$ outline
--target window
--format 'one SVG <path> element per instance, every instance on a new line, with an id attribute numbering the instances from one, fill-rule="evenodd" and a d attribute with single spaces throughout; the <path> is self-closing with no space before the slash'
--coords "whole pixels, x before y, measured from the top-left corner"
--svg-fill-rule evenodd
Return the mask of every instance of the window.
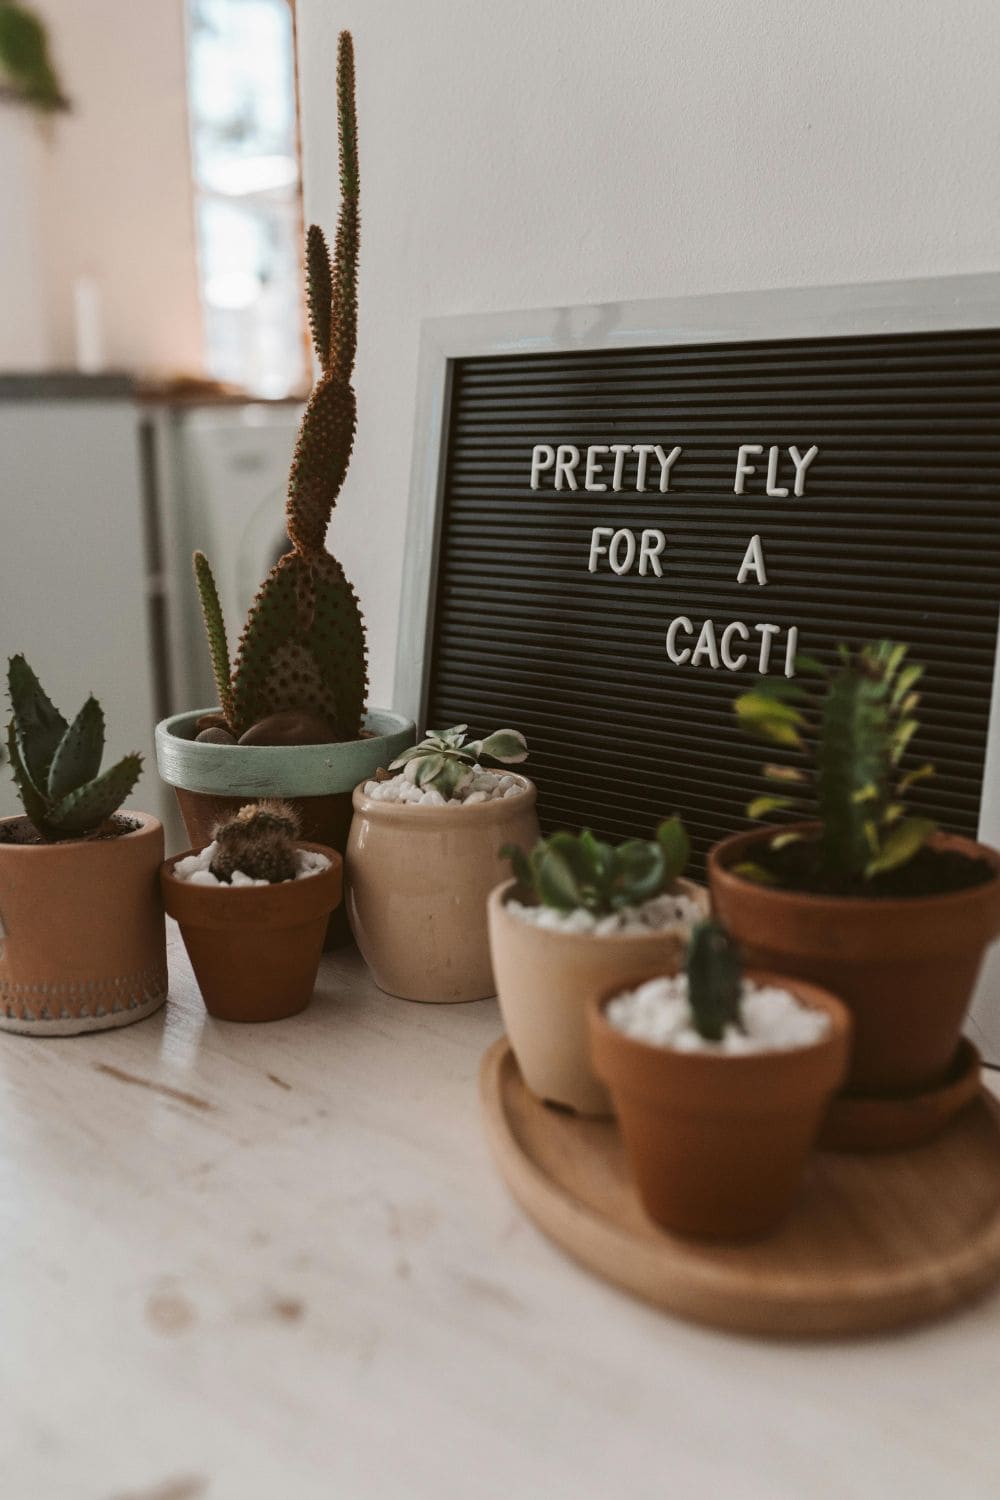
<path id="1" fill-rule="evenodd" d="M 301 217 L 292 15 L 289 0 L 188 0 L 188 80 L 197 241 L 208 372 L 216 379 L 234 383 L 259 396 L 278 397 L 301 391 L 307 380 L 301 262 Z"/>

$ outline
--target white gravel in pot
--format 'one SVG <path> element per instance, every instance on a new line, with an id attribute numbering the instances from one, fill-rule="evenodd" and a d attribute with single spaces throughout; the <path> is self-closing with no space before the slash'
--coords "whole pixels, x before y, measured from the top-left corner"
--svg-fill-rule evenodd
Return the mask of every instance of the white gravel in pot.
<path id="1" fill-rule="evenodd" d="M 759 986 L 749 980 L 743 980 L 741 1012 L 744 1030 L 728 1027 L 721 1042 L 707 1041 L 695 1028 L 688 998 L 687 975 L 653 979 L 610 1000 L 604 1013 L 610 1025 L 636 1040 L 679 1051 L 737 1055 L 801 1048 L 816 1044 L 828 1033 L 832 1021 L 825 1012 L 806 1007 L 788 990 L 774 986 Z"/>
<path id="2" fill-rule="evenodd" d="M 599 917 L 582 908 L 566 912 L 542 905 L 527 905 L 513 898 L 506 901 L 506 910 L 520 920 L 547 930 L 568 933 L 590 933 L 597 936 L 659 932 L 678 926 L 688 931 L 704 915 L 699 903 L 686 894 L 663 893 L 637 906 L 628 906 L 613 914 Z"/>
<path id="3" fill-rule="evenodd" d="M 370 780 L 364 784 L 364 794 L 373 801 L 418 806 L 471 806 L 518 795 L 523 791 L 523 782 L 508 774 L 476 768 L 469 782 L 450 798 L 445 798 L 437 789 L 430 787 L 423 789 L 408 780 L 404 772 L 381 782 Z"/>
<path id="4" fill-rule="evenodd" d="M 202 850 L 178 861 L 173 868 L 174 875 L 179 879 L 193 884 L 205 886 L 237 887 L 264 886 L 273 883 L 262 879 L 255 879 L 238 870 L 234 871 L 230 882 L 219 880 L 211 871 L 210 866 L 218 845 L 213 841 Z M 330 861 L 326 856 L 316 851 L 296 849 L 295 856 L 297 870 L 295 880 L 302 879 L 320 872 L 329 867 Z"/>

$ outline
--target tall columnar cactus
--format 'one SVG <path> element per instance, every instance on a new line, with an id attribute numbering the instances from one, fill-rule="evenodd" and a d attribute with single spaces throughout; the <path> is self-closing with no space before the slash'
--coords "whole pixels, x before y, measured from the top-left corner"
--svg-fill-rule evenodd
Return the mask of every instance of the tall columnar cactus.
<path id="1" fill-rule="evenodd" d="M 909 648 L 886 639 L 862 646 L 854 653 L 842 645 L 838 670 L 827 672 L 818 663 L 800 660 L 799 671 L 806 667 L 823 679 L 820 701 L 798 682 L 774 679 L 737 699 L 735 707 L 742 724 L 757 737 L 781 746 L 811 752 L 814 766 L 765 765 L 764 776 L 783 787 L 781 792 L 757 797 L 747 809 L 749 817 L 761 817 L 776 811 L 806 811 L 788 787 L 811 784 L 821 824 L 818 848 L 823 871 L 837 881 L 864 881 L 905 864 L 919 851 L 937 825 L 928 817 L 906 816 L 905 795 L 914 783 L 933 774 L 934 767 L 928 763 L 901 774 L 899 764 L 920 723 L 915 716 L 920 699 L 915 689 L 924 668 L 904 662 Z M 777 833 L 770 846 L 776 851 L 803 836 L 793 831 Z M 742 872 L 759 878 L 765 873 L 750 866 Z"/>
<path id="2" fill-rule="evenodd" d="M 309 320 L 320 373 L 304 414 L 292 463 L 286 507 L 287 528 L 292 547 L 265 579 L 253 603 L 241 637 L 232 674 L 224 624 L 210 567 L 202 553 L 195 554 L 195 570 L 222 712 L 236 738 L 276 713 L 298 710 L 329 725 L 331 740 L 354 739 L 360 734 L 367 694 L 366 635 L 357 597 L 339 562 L 325 550 L 326 531 L 348 468 L 356 431 L 356 401 L 351 382 L 356 349 L 359 192 L 353 49 L 349 32 L 339 38 L 337 89 L 340 150 L 341 204 L 332 266 L 324 234 L 315 224 L 308 231 L 306 251 Z"/>
<path id="3" fill-rule="evenodd" d="M 691 934 L 688 949 L 686 966 L 689 1002 L 695 1027 L 704 1039 L 717 1042 L 722 1040 L 728 1027 L 741 1027 L 742 967 L 739 949 L 724 928 L 715 921 L 707 920 L 696 925 Z"/>
<path id="4" fill-rule="evenodd" d="M 7 732 L 7 749 L 14 779 L 26 815 L 41 835 L 52 840 L 73 839 L 95 832 L 111 818 L 134 787 L 141 771 L 141 755 L 130 754 L 101 774 L 100 769 L 104 746 L 104 715 L 95 697 L 89 697 L 71 724 L 50 701 L 23 655 L 14 655 L 8 664 L 8 687 L 12 711 Z"/>

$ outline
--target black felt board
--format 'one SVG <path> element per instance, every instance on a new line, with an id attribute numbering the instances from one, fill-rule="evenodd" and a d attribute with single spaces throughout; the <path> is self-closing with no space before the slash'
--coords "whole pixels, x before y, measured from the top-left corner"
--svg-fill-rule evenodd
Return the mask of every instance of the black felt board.
<path id="1" fill-rule="evenodd" d="M 922 719 L 911 760 L 935 759 L 940 774 L 913 794 L 913 804 L 956 832 L 977 833 L 1000 600 L 1000 331 L 861 337 L 462 359 L 455 363 L 447 438 L 427 710 L 433 728 L 469 721 L 476 733 L 510 724 L 528 735 L 544 828 L 590 826 L 606 836 L 647 835 L 662 815 L 680 810 L 689 826 L 700 865 L 709 843 L 746 825 L 744 804 L 765 787 L 758 772 L 763 759 L 781 759 L 739 732 L 731 706 L 738 692 L 759 680 L 753 661 L 741 672 L 670 665 L 663 640 L 670 618 L 759 621 L 800 628 L 799 650 L 831 661 L 835 643 L 888 636 L 911 642 L 913 660 L 927 663 Z M 592 494 L 529 488 L 532 447 L 558 443 L 682 443 L 669 492 Z M 803 498 L 766 499 L 759 475 L 742 497 L 732 492 L 737 447 L 748 442 L 819 447 Z M 659 528 L 667 535 L 663 578 L 587 573 L 592 527 L 607 524 Z M 735 577 L 752 533 L 763 538 L 769 582 L 739 584 Z"/>

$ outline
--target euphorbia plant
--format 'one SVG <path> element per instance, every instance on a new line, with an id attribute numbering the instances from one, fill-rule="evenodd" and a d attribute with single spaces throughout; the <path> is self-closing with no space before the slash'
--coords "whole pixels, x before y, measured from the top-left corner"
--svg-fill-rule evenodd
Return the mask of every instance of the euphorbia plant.
<path id="1" fill-rule="evenodd" d="M 768 679 L 736 700 L 735 709 L 742 726 L 758 739 L 805 753 L 812 765 L 764 765 L 763 775 L 782 790 L 756 797 L 747 807 L 747 816 L 757 819 L 779 811 L 818 816 L 820 827 L 815 840 L 799 830 L 778 831 L 768 845 L 773 855 L 805 840 L 812 846 L 817 876 L 833 888 L 862 888 L 874 878 L 905 865 L 917 854 L 937 827 L 931 818 L 907 814 L 905 795 L 914 784 L 935 772 L 930 762 L 902 773 L 899 764 L 919 726 L 917 685 L 924 667 L 906 663 L 907 645 L 885 640 L 863 645 L 853 652 L 842 644 L 837 666 L 831 671 L 809 658 L 798 658 L 798 670 L 819 678 L 815 690 L 799 680 Z M 735 868 L 749 878 L 774 883 L 775 871 L 752 862 Z M 796 789 L 811 796 L 806 802 Z"/>
<path id="2" fill-rule="evenodd" d="M 721 924 L 707 919 L 693 927 L 688 946 L 686 968 L 689 1003 L 695 1028 L 704 1039 L 715 1042 L 722 1041 L 728 1026 L 741 1027 L 742 964 L 738 947 Z"/>
<path id="3" fill-rule="evenodd" d="M 447 730 L 428 732 L 424 740 L 404 751 L 390 766 L 390 771 L 402 770 L 409 781 L 424 789 L 436 789 L 446 800 L 452 797 L 472 779 L 476 766 L 486 761 L 503 765 L 524 763 L 528 754 L 527 742 L 522 734 L 512 729 L 497 730 L 480 740 L 467 741 L 468 725 L 459 725 Z"/>
<path id="4" fill-rule="evenodd" d="M 104 715 L 96 698 L 90 695 L 71 724 L 52 703 L 23 655 L 17 654 L 8 663 L 8 688 L 12 712 L 7 731 L 7 748 L 11 769 L 25 813 L 42 838 L 53 841 L 80 838 L 94 833 L 106 825 L 135 786 L 141 772 L 142 757 L 134 753 L 127 756 L 102 773 L 100 769 L 104 747 Z"/>
<path id="5" fill-rule="evenodd" d="M 597 838 L 589 829 L 577 835 L 562 831 L 539 841 L 529 853 L 509 844 L 501 852 L 510 862 L 519 887 L 537 903 L 565 912 L 583 908 L 599 918 L 644 903 L 666 891 L 683 872 L 690 854 L 689 840 L 680 818 L 673 817 L 660 823 L 654 841 L 629 840 L 615 847 Z"/>

